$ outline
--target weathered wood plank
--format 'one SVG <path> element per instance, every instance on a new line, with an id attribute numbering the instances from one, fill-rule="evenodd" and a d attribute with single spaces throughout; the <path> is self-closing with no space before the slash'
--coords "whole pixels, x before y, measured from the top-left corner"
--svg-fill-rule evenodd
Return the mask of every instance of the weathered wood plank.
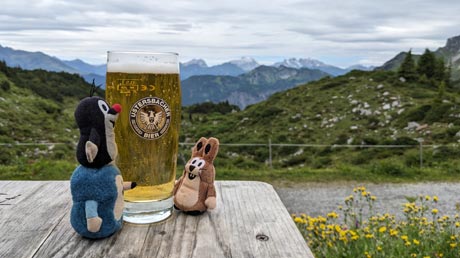
<path id="1" fill-rule="evenodd" d="M 0 205 L 0 257 L 31 257 L 51 233 L 69 208 L 69 183 L 61 181 L 37 182 L 11 181 L 10 182 L 0 181 Z"/>
<path id="2" fill-rule="evenodd" d="M 30 189 L 20 196 L 31 201 L 42 202 L 34 207 L 42 215 L 48 209 L 42 205 L 53 206 L 54 214 L 48 214 L 52 218 L 42 232 L 35 226 L 36 214 L 30 212 L 26 205 L 13 207 L 6 215 L 0 213 L 0 222 L 6 218 L 10 221 L 14 221 L 15 214 L 24 212 L 28 215 L 21 215 L 17 217 L 31 220 L 25 224 L 26 232 L 15 232 L 8 237 L 4 235 L 7 229 L 1 228 L 0 244 L 0 257 L 31 257 L 197 257 L 313 257 L 287 211 L 272 186 L 259 182 L 216 181 L 218 200 L 218 208 L 199 216 L 191 216 L 178 212 L 165 222 L 149 225 L 141 225 L 125 224 L 122 230 L 109 238 L 95 241 L 82 238 L 73 231 L 69 223 L 70 199 L 68 183 L 53 183 L 60 185 L 59 190 L 49 191 L 53 187 L 45 182 L 23 182 L 19 184 L 0 181 L 0 194 L 5 186 L 11 189 L 22 188 Z M 22 245 L 27 247 L 25 252 L 19 251 L 11 252 Z M 8 230 L 15 230 L 12 226 L 8 226 Z M 5 248 L 2 243 L 6 243 L 10 246 Z"/>

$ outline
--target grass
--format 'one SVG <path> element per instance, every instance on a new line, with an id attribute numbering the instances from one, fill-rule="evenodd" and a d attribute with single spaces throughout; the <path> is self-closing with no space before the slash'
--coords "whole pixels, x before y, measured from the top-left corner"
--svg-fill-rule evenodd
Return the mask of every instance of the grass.
<path id="1" fill-rule="evenodd" d="M 403 168 L 401 174 L 395 175 L 389 174 L 384 171 L 374 170 L 364 167 L 344 165 L 336 168 L 315 169 L 311 168 L 279 169 L 263 169 L 251 170 L 227 168 L 220 168 L 216 167 L 217 172 L 216 177 L 217 180 L 250 180 L 261 181 L 277 185 L 288 183 L 320 182 L 343 181 L 352 181 L 378 183 L 410 183 L 424 181 L 443 182 L 447 181 L 452 182 L 456 182 L 460 181 L 460 174 L 452 173 L 442 168 Z"/>
<path id="2" fill-rule="evenodd" d="M 418 160 L 412 163 L 403 162 L 395 157 L 372 161 L 366 164 L 354 165 L 338 161 L 326 167 L 315 168 L 310 166 L 281 167 L 277 166 L 270 168 L 265 164 L 253 161 L 249 163 L 238 158 L 234 159 L 224 159 L 220 160 L 218 156 L 215 163 L 217 180 L 244 180 L 261 181 L 276 185 L 281 185 L 310 182 L 348 181 L 353 182 L 392 183 L 407 183 L 425 181 L 443 182 L 447 181 L 452 182 L 460 181 L 460 161 L 447 160 L 442 162 L 427 162 L 427 166 L 423 168 L 418 167 Z M 74 148 L 66 145 L 57 145 L 53 149 L 23 146 L 1 147 L 0 154 L 5 150 L 8 155 L 2 156 L 13 158 L 0 165 L 0 180 L 68 180 L 74 169 L 78 165 L 74 157 Z M 180 158 L 177 167 L 177 175 L 181 175 L 184 165 L 190 156 L 189 152 L 180 152 Z"/>
<path id="3" fill-rule="evenodd" d="M 69 180 L 73 171 L 77 167 L 76 162 L 74 163 L 64 160 L 58 160 L 38 159 L 40 160 L 30 161 L 30 163 L 20 163 L 8 165 L 4 165 L 0 166 L 0 180 Z"/>
<path id="4" fill-rule="evenodd" d="M 440 215 L 437 206 L 439 200 L 437 196 L 420 196 L 410 201 L 403 206 L 404 220 L 396 220 L 394 214 L 373 214 L 373 204 L 378 197 L 374 196 L 364 187 L 357 187 L 350 196 L 346 197 L 343 205 L 339 206 L 340 214 L 334 211 L 323 216 L 311 217 L 305 214 L 293 215 L 293 219 L 316 257 L 413 257 L 425 258 L 430 257 L 458 257 L 460 250 L 460 218 L 458 214 L 452 217 Z"/>

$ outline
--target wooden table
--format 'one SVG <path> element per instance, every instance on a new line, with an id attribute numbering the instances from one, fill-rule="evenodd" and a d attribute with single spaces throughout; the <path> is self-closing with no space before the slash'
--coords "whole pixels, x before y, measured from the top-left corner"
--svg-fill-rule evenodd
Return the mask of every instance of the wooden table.
<path id="1" fill-rule="evenodd" d="M 283 204 L 271 185 L 262 182 L 242 181 L 216 181 L 218 198 L 217 209 L 199 216 L 190 216 L 177 212 L 169 219 L 164 222 L 148 225 L 135 225 L 126 223 L 121 231 L 108 238 L 100 240 L 91 240 L 83 238 L 74 232 L 69 221 L 71 202 L 69 181 L 0 181 L 0 257 L 155 257 L 304 257 L 314 257 L 305 242 Z"/>

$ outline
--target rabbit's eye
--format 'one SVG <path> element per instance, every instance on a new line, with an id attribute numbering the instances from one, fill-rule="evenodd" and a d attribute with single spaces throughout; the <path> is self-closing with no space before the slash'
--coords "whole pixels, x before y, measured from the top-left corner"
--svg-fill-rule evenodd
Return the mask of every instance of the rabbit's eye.
<path id="1" fill-rule="evenodd" d="M 199 162 L 197 166 L 200 167 L 202 167 L 204 164 L 204 162 Z"/>
<path id="2" fill-rule="evenodd" d="M 197 163 L 201 161 L 201 159 L 197 157 L 195 158 L 191 161 L 192 166 L 193 165 L 198 166 Z"/>

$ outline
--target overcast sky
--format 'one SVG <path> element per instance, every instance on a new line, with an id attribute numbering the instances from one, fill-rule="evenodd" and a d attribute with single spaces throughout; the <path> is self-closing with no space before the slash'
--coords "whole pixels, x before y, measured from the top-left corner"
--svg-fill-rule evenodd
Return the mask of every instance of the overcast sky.
<path id="1" fill-rule="evenodd" d="M 266 64 L 292 57 L 317 59 L 327 63 L 343 67 L 354 64 L 380 65 L 401 51 L 412 49 L 416 54 L 427 48 L 434 50 L 445 45 L 446 39 L 460 34 L 460 0 L 341 0 L 337 1 L 327 0 L 314 1 L 304 0 L 230 0 L 226 1 L 212 0 L 159 1 L 153 0 L 2 0 L 0 6 L 0 45 L 30 51 L 38 51 L 67 60 L 78 58 L 93 64 L 106 63 L 106 50 L 136 50 L 178 52 L 182 62 L 195 58 L 202 58 L 210 65 L 246 56 Z"/>

